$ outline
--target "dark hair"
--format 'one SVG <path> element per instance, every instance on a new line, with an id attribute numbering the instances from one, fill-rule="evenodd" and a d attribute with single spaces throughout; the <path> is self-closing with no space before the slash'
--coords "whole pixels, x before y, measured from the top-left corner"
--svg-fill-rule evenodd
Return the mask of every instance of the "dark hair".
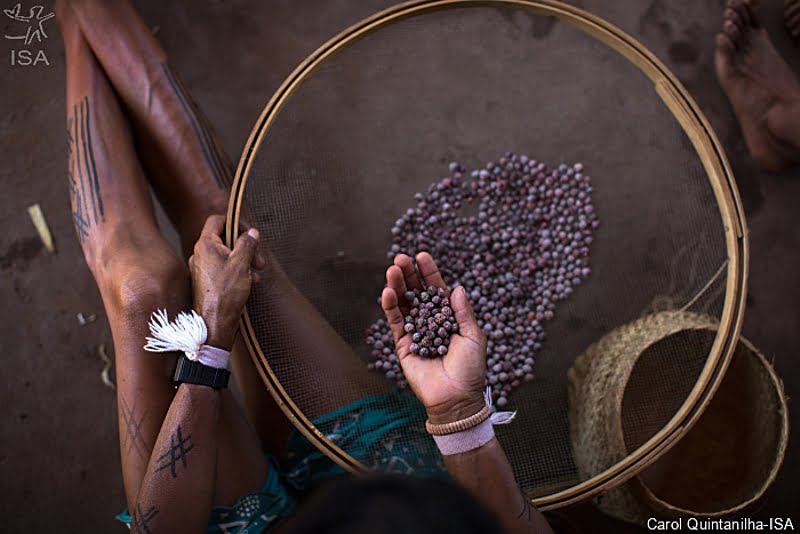
<path id="1" fill-rule="evenodd" d="M 295 519 L 288 530 L 289 534 L 477 534 L 496 534 L 503 531 L 494 516 L 480 503 L 463 489 L 448 480 L 433 478 L 419 478 L 380 475 L 358 479 L 348 479 L 332 484 L 315 497 L 305 506 L 300 506 Z"/>

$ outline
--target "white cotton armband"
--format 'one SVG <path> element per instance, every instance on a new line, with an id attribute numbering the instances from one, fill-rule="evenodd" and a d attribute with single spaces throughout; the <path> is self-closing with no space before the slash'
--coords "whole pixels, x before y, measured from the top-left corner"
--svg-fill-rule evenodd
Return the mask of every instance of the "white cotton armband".
<path id="1" fill-rule="evenodd" d="M 198 362 L 209 367 L 228 370 L 230 352 L 222 349 L 205 344 L 208 334 L 206 325 L 202 317 L 193 310 L 189 313 L 180 312 L 172 323 L 170 322 L 166 310 L 158 310 L 152 314 L 149 324 L 152 337 L 146 337 L 147 343 L 143 349 L 152 352 L 171 352 L 180 351 L 184 353 L 189 360 Z"/>
<path id="2" fill-rule="evenodd" d="M 473 416 L 462 420 L 440 425 L 433 425 L 426 421 L 426 427 L 431 434 L 441 454 L 445 456 L 465 453 L 483 446 L 489 442 L 495 435 L 493 425 L 502 425 L 510 423 L 515 417 L 517 412 L 491 412 L 492 404 L 491 391 L 488 387 L 484 395 L 486 407 Z M 486 416 L 481 415 L 486 411 Z"/>

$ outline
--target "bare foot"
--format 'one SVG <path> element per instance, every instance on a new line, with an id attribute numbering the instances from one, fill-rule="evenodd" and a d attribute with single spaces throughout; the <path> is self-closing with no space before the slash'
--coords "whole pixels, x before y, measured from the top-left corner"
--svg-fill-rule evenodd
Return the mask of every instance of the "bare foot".
<path id="1" fill-rule="evenodd" d="M 732 105 L 739 121 L 750 153 L 757 163 L 767 172 L 780 172 L 800 160 L 800 82 L 775 49 L 764 28 L 759 24 L 751 3 L 741 0 L 729 0 L 724 13 L 723 31 L 716 36 L 715 66 L 718 78 Z"/>

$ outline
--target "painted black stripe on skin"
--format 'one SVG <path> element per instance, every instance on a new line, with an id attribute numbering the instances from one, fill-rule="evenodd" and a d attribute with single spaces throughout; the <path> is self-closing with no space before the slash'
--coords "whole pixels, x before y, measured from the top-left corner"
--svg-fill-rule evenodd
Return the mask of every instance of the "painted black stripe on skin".
<path id="1" fill-rule="evenodd" d="M 81 242 L 88 235 L 85 228 L 80 224 L 76 213 L 74 204 L 79 194 L 73 168 L 75 164 L 75 145 L 73 135 L 73 128 L 76 122 L 73 116 L 68 116 L 67 125 L 68 155 L 68 166 L 67 170 L 69 195 L 71 206 L 71 215 L 76 232 Z"/>
<path id="2" fill-rule="evenodd" d="M 86 144 L 86 132 L 88 125 L 86 110 L 87 97 L 84 97 L 80 105 L 81 135 L 80 140 L 84 155 L 83 160 L 89 185 L 89 189 L 92 203 L 94 220 L 94 224 L 97 225 L 98 221 L 97 204 L 95 190 L 93 186 L 93 178 L 88 160 L 88 152 Z"/>
<path id="3" fill-rule="evenodd" d="M 214 160 L 216 172 L 215 177 L 219 186 L 228 185 L 226 177 L 230 175 L 226 167 L 221 158 L 219 148 L 212 134 L 212 130 L 205 116 L 190 96 L 191 94 L 180 76 L 176 73 L 172 73 L 175 81 L 179 87 L 181 94 L 187 102 L 188 107 L 192 109 L 195 118 L 199 124 L 199 128 L 205 140 L 212 158 Z"/>
<path id="4" fill-rule="evenodd" d="M 102 198 L 100 193 L 99 176 L 96 169 L 95 159 L 93 153 L 91 134 L 91 130 L 89 122 L 90 118 L 90 110 L 88 97 L 85 97 L 86 107 L 86 115 L 87 119 L 86 124 L 86 131 L 88 151 L 94 178 L 94 188 L 101 219 L 104 223 L 104 210 Z"/>
<path id="5" fill-rule="evenodd" d="M 218 163 L 219 168 L 221 169 L 222 181 L 227 188 L 231 185 L 233 173 L 234 169 L 223 149 L 222 150 L 217 139 L 213 134 L 213 130 L 210 125 L 207 118 L 202 112 L 198 112 L 198 118 L 203 123 L 205 131 L 209 132 L 210 141 L 213 147 L 212 153 L 213 153 Z"/>
<path id="6" fill-rule="evenodd" d="M 208 119 L 195 103 L 191 97 L 187 97 L 190 106 L 193 110 L 197 119 L 201 124 L 201 129 L 210 147 L 210 151 L 215 161 L 221 177 L 219 181 L 222 185 L 229 186 L 232 178 L 233 170 L 231 162 L 223 161 L 228 159 L 220 147 L 209 122 Z M 183 95 L 190 95 L 190 93 L 180 76 L 175 75 L 176 82 L 180 85 Z"/>
<path id="7" fill-rule="evenodd" d="M 184 96 L 181 91 L 170 69 L 166 64 L 162 64 L 162 68 L 173 90 L 177 95 L 182 108 L 187 116 L 198 140 L 200 143 L 202 151 L 207 163 L 211 169 L 218 186 L 222 187 L 223 185 L 217 169 L 214 165 L 213 161 L 209 153 L 209 147 L 206 146 L 201 130 L 195 119 L 194 115 L 189 108 Z"/>
<path id="8" fill-rule="evenodd" d="M 76 228 L 82 237 L 88 236 L 88 230 L 89 222 L 83 218 L 84 210 L 89 211 L 85 206 L 85 188 L 83 176 L 81 169 L 80 154 L 80 150 L 76 147 L 75 153 L 76 159 L 75 163 L 77 168 L 80 181 L 80 193 L 76 201 L 76 205 L 73 210 Z M 75 138 L 79 139 L 80 137 L 78 108 L 77 104 L 73 104 L 73 122 L 75 129 Z"/>

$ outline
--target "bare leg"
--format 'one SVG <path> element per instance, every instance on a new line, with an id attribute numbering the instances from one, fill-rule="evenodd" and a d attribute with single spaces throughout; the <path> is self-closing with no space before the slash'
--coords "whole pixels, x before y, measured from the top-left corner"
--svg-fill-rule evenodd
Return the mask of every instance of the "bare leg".
<path id="1" fill-rule="evenodd" d="M 221 149 L 205 118 L 190 98 L 181 79 L 169 64 L 165 53 L 132 5 L 126 0 L 73 0 L 68 2 L 73 8 L 85 37 L 120 98 L 133 124 L 137 151 L 159 197 L 181 236 L 185 255 L 189 256 L 209 213 L 226 213 L 228 198 L 227 186 L 231 183 L 232 164 Z"/>
<path id="2" fill-rule="evenodd" d="M 759 23 L 751 3 L 744 0 L 729 0 L 724 13 L 723 31 L 717 35 L 717 45 L 715 57 L 717 76 L 731 103 L 738 118 L 751 155 L 762 168 L 769 172 L 779 172 L 800 161 L 800 82 L 774 48 L 765 30 Z"/>
<path id="3" fill-rule="evenodd" d="M 191 306 L 191 295 L 187 268 L 159 233 L 144 175 L 137 159 L 129 129 L 112 89 L 67 6 L 60 2 L 55 7 L 65 44 L 67 63 L 67 118 L 69 145 L 69 184 L 74 223 L 87 263 L 97 282 L 111 327 L 115 347 L 121 458 L 126 496 L 132 510 L 160 428 L 174 395 L 171 377 L 176 358 L 143 351 L 149 313 L 158 308 L 167 308 L 172 315 Z M 218 468 L 215 503 L 228 505 L 239 495 L 259 488 L 266 477 L 266 464 L 255 438 L 230 410 L 236 405 L 229 394 L 224 397 L 220 428 Z"/>
<path id="4" fill-rule="evenodd" d="M 219 186 L 230 182 L 230 166 L 210 127 L 174 69 L 168 65 L 165 53 L 132 6 L 125 0 L 72 0 L 71 4 L 92 47 L 135 123 L 137 146 L 162 203 L 181 233 L 184 249 L 190 250 L 208 213 L 225 213 L 227 206 L 228 190 Z M 375 381 L 366 372 L 350 348 L 291 283 L 276 261 L 270 257 L 262 282 L 270 294 L 268 314 L 276 313 L 279 318 L 277 324 L 295 344 L 287 348 L 298 363 L 298 371 L 309 380 L 320 377 L 320 384 L 309 384 L 325 402 L 319 413 L 308 414 L 312 417 L 357 399 L 370 383 L 373 391 Z M 246 352 L 239 349 L 234 355 L 234 369 L 251 419 L 268 450 L 279 452 L 290 427 L 267 392 Z M 354 388 L 354 393 L 346 394 L 338 387 L 339 377 L 363 382 L 364 388 Z"/>

